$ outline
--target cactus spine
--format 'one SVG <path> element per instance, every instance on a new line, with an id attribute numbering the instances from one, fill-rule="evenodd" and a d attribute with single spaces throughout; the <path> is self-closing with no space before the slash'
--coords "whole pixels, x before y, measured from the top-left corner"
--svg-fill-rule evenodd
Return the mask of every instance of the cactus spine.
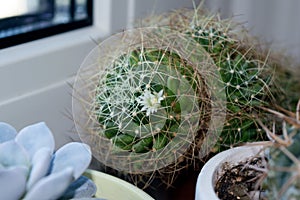
<path id="1" fill-rule="evenodd" d="M 299 199 L 300 197 L 300 178 L 299 180 L 300 173 L 299 169 L 300 169 L 300 121 L 299 113 L 300 105 L 300 100 L 299 100 L 296 112 L 296 114 L 290 114 L 293 112 L 289 112 L 287 116 L 283 113 L 281 113 L 271 110 L 275 115 L 283 120 L 282 131 L 283 131 L 282 135 L 276 135 L 275 131 L 271 132 L 267 127 L 263 126 L 272 142 L 272 144 L 267 148 L 266 153 L 268 163 L 266 177 L 263 182 L 264 193 L 264 197 L 268 199 L 280 199 L 284 200 Z"/>

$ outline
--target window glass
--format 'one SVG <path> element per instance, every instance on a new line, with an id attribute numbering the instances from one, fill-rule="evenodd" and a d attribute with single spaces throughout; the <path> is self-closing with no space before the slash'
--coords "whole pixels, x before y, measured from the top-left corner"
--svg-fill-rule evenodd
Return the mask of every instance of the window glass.
<path id="1" fill-rule="evenodd" d="M 92 24 L 92 0 L 7 0 L 0 0 L 0 48 L 2 48 L 14 45 L 60 33 L 90 25 Z"/>

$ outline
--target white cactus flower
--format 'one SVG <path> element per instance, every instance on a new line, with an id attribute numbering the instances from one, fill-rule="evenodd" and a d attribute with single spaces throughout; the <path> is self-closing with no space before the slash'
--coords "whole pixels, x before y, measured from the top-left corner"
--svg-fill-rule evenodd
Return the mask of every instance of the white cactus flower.
<path id="1" fill-rule="evenodd" d="M 160 101 L 164 99 L 163 94 L 163 90 L 160 90 L 160 92 L 154 92 L 153 95 L 149 89 L 145 90 L 143 94 L 137 98 L 137 102 L 143 106 L 141 110 L 141 111 L 145 111 L 146 109 L 146 116 L 148 116 L 153 113 L 156 112 L 157 112 L 157 110 L 160 106 Z"/>

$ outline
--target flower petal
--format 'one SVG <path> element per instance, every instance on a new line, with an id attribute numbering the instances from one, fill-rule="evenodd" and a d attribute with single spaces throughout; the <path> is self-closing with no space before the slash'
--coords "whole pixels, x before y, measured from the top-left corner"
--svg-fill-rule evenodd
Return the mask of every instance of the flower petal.
<path id="1" fill-rule="evenodd" d="M 4 168 L 8 168 L 12 166 L 24 166 L 28 168 L 29 168 L 30 164 L 30 162 L 28 156 L 28 155 L 24 149 L 17 143 L 13 140 L 11 140 L 0 144 L 0 163 Z"/>
<path id="2" fill-rule="evenodd" d="M 35 153 L 32 159 L 32 167 L 29 178 L 27 182 L 27 188 L 25 189 L 29 190 L 34 184 L 48 173 L 52 157 L 52 153 L 50 149 L 48 148 L 41 148 Z"/>
<path id="3" fill-rule="evenodd" d="M 55 143 L 54 138 L 51 131 L 50 130 L 44 122 L 39 122 L 41 123 L 34 124 L 26 127 L 22 129 L 16 137 L 15 140 L 27 150 L 30 156 L 31 159 L 35 153 L 36 152 L 40 149 L 44 147 L 50 148 L 49 149 L 53 152 L 55 147 Z"/>
<path id="4" fill-rule="evenodd" d="M 25 200 L 41 200 L 41 199 L 45 200 L 49 200 L 58 199 L 63 194 L 74 179 L 73 178 L 73 169 L 69 167 L 61 171 L 56 173 L 50 174 L 50 175 L 43 178 L 34 185 L 27 193 L 24 199 Z"/>
<path id="5" fill-rule="evenodd" d="M 24 172 L 25 168 L 21 166 L 17 167 L 13 167 L 8 169 L 0 169 L 0 189 L 1 199 L 9 200 L 12 199 L 20 199 L 25 191 L 26 181 L 26 175 Z"/>
<path id="6" fill-rule="evenodd" d="M 159 98 L 163 98 L 163 91 L 164 93 L 163 89 L 161 90 L 160 90 L 158 94 Z M 177 89 L 177 88 L 176 87 L 176 89 Z"/>
<path id="7" fill-rule="evenodd" d="M 95 195 L 97 190 L 97 188 L 93 181 L 90 179 L 84 176 L 80 176 L 79 178 L 70 185 L 65 193 L 62 197 L 62 199 L 69 199 L 84 198 L 91 197 Z"/>
<path id="8" fill-rule="evenodd" d="M 8 124 L 3 122 L 0 122 L 0 143 L 1 143 L 14 139 L 17 133 L 17 130 L 16 132 L 15 128 Z"/>
<path id="9" fill-rule="evenodd" d="M 146 116 L 149 116 L 151 112 L 151 109 L 149 107 L 146 113 Z"/>
<path id="10" fill-rule="evenodd" d="M 89 165 L 92 157 L 90 147 L 87 145 L 82 143 L 76 142 L 72 142 L 65 145 L 58 150 L 55 154 L 53 158 L 51 172 L 49 173 L 55 173 L 60 171 L 66 168 L 66 167 L 70 167 L 74 169 L 74 179 L 77 179 L 86 169 Z"/>

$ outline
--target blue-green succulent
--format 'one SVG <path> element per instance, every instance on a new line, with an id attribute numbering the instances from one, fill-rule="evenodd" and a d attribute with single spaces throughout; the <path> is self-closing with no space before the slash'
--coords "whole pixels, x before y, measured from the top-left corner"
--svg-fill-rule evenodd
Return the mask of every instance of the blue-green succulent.
<path id="1" fill-rule="evenodd" d="M 23 128 L 19 133 L 10 125 L 0 121 L 0 189 L 1 199 L 10 200 L 15 200 L 22 199 L 26 200 L 41 199 L 45 200 L 78 198 L 85 197 L 92 197 L 96 191 L 96 186 L 87 178 L 81 175 L 91 163 L 91 154 L 90 147 L 86 144 L 75 142 L 68 143 L 55 151 L 55 142 L 52 133 L 43 121 Z"/>

